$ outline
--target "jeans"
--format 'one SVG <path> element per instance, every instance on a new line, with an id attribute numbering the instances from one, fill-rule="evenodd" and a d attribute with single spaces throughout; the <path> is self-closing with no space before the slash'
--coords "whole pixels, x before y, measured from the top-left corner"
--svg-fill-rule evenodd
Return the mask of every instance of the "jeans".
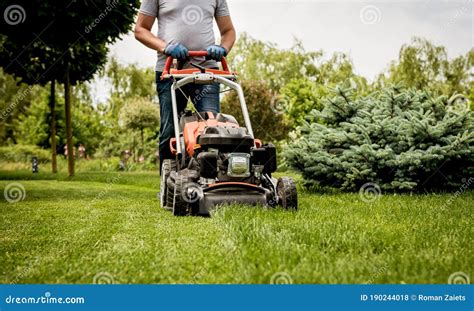
<path id="1" fill-rule="evenodd" d="M 161 72 L 156 72 L 156 83 L 160 107 L 160 128 L 159 147 L 160 167 L 164 159 L 173 159 L 174 157 L 171 152 L 169 144 L 171 138 L 175 136 L 174 130 L 171 93 L 172 79 L 161 80 Z M 176 91 L 176 96 L 178 112 L 178 115 L 185 110 L 187 103 L 187 97 L 189 97 L 197 111 L 200 112 L 209 111 L 215 113 L 220 113 L 220 102 L 219 93 L 220 89 L 218 83 L 208 84 L 203 85 L 191 84 L 186 85 L 181 88 L 182 92 L 178 89 Z M 186 98 L 183 94 L 183 91 L 186 95 Z"/>

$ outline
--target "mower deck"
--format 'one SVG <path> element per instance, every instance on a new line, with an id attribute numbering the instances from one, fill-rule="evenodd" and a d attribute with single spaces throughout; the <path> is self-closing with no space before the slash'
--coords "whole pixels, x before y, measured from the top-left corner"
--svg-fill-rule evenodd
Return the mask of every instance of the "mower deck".
<path id="1" fill-rule="evenodd" d="M 203 189 L 203 194 L 198 203 L 199 208 L 196 214 L 203 216 L 207 216 L 218 206 L 234 204 L 238 204 L 258 206 L 270 206 L 273 198 L 271 191 L 262 187 L 255 186 L 250 184 L 234 185 L 231 183 L 223 183 L 221 184 L 216 184 Z"/>

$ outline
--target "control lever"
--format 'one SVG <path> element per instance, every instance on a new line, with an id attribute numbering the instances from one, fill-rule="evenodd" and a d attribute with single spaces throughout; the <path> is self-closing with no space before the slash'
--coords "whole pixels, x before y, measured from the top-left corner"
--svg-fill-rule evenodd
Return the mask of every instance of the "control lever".
<path id="1" fill-rule="evenodd" d="M 191 61 L 190 65 L 200 70 L 201 73 L 205 73 L 206 72 L 206 68 L 200 65 L 196 64 L 192 62 Z"/>

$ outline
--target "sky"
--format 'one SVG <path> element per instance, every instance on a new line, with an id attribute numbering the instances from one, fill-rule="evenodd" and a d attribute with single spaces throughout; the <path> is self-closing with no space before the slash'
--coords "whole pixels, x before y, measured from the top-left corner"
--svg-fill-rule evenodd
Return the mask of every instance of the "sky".
<path id="1" fill-rule="evenodd" d="M 308 0 L 227 0 L 234 25 L 238 33 L 245 32 L 257 39 L 275 43 L 281 48 L 290 49 L 296 37 L 300 40 L 307 51 L 323 50 L 328 56 L 334 52 L 344 52 L 350 55 L 357 73 L 371 80 L 386 67 L 390 61 L 397 59 L 400 48 L 403 44 L 409 43 L 411 38 L 415 36 L 425 37 L 435 43 L 446 47 L 450 58 L 465 54 L 473 47 L 474 37 L 473 0 L 416 0 L 380 1 L 336 0 L 330 1 Z M 140 44 L 130 32 L 111 47 L 111 54 L 124 64 L 136 63 L 143 67 L 153 67 L 156 59 L 156 53 Z M 108 98 L 102 80 L 94 83 L 96 101 L 102 101 Z M 156 33 L 156 23 L 153 31 Z"/>

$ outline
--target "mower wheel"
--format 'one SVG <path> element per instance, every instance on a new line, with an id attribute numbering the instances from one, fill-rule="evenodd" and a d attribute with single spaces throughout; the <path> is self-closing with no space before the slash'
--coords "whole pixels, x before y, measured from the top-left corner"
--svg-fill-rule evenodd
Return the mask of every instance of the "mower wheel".
<path id="1" fill-rule="evenodd" d="M 172 210 L 173 206 L 173 196 L 172 198 L 173 193 L 171 191 L 171 198 L 169 188 L 167 184 L 167 180 L 170 175 L 172 171 L 176 171 L 176 162 L 171 159 L 165 159 L 162 164 L 161 172 L 160 193 L 160 206 L 167 210 Z"/>
<path id="2" fill-rule="evenodd" d="M 186 197 L 184 192 L 188 183 L 188 178 L 185 176 L 176 173 L 175 178 L 174 186 L 173 203 L 172 208 L 174 216 L 187 216 L 190 212 L 190 204 L 185 199 Z"/>
<path id="3" fill-rule="evenodd" d="M 297 194 L 297 190 L 295 181 L 290 177 L 282 177 L 278 179 L 277 186 L 277 192 L 279 199 L 279 203 L 284 209 L 291 210 L 297 210 L 298 205 Z"/>

